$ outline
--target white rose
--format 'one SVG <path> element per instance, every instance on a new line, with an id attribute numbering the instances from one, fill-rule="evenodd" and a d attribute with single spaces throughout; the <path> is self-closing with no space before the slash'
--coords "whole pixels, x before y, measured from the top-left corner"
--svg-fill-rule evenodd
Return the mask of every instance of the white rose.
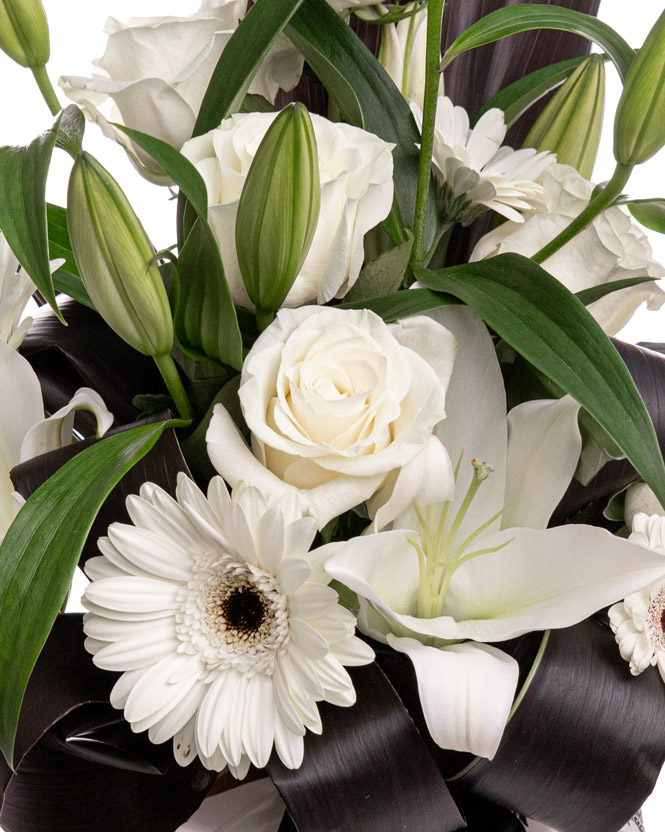
<path id="1" fill-rule="evenodd" d="M 191 137 L 201 103 L 216 64 L 247 8 L 247 0 L 204 0 L 199 11 L 189 17 L 134 18 L 125 23 L 109 17 L 105 29 L 109 37 L 104 56 L 93 62 L 102 72 L 94 78 L 66 76 L 60 79 L 60 85 L 68 97 L 83 107 L 88 117 L 100 124 L 104 133 L 124 145 L 140 172 L 148 179 L 159 184 L 172 183 L 153 159 L 130 142 L 126 136 L 112 127 L 108 121 L 120 123 L 158 138 L 178 149 Z M 303 60 L 285 36 L 280 36 L 265 60 L 249 91 L 274 101 L 279 88 L 292 89 L 300 78 Z"/>
<path id="2" fill-rule="evenodd" d="M 356 281 L 363 263 L 363 235 L 388 215 L 392 204 L 393 192 L 391 145 L 364 130 L 341 123 L 333 123 L 320 116 L 311 115 L 317 145 L 321 194 L 319 220 L 310 250 L 284 304 L 291 307 L 311 302 L 325 303 L 334 297 L 342 297 Z M 266 131 L 276 116 L 272 113 L 251 113 L 231 117 L 209 133 L 186 142 L 181 151 L 195 166 L 206 182 L 209 204 L 209 220 L 219 244 L 226 276 L 234 301 L 243 306 L 252 307 L 242 279 L 235 248 L 235 224 L 239 199 L 253 158 Z"/>
<path id="3" fill-rule="evenodd" d="M 599 216 L 590 225 L 543 263 L 543 267 L 574 293 L 621 279 L 648 275 L 655 278 L 665 275 L 665 269 L 652 258 L 652 251 L 646 236 L 622 208 L 614 206 Z M 546 210 L 530 212 L 523 224 L 507 221 L 480 239 L 471 256 L 471 262 L 508 252 L 531 256 L 558 235 L 588 204 L 594 186 L 569 165 L 554 164 L 540 178 L 546 194 Z M 646 300 L 649 310 L 658 309 L 665 301 L 665 293 L 654 283 L 650 282 L 614 292 L 589 305 L 589 310 L 608 335 L 613 335 L 625 325 L 639 305 Z"/>
<path id="4" fill-rule="evenodd" d="M 431 443 L 440 443 L 432 437 L 433 428 L 444 416 L 445 395 L 456 352 L 456 341 L 449 331 L 429 318 L 415 317 L 388 326 L 371 311 L 308 307 L 280 311 L 274 323 L 263 332 L 248 355 L 243 368 L 239 398 L 252 438 L 252 455 L 223 407 L 217 405 L 207 435 L 209 455 L 215 467 L 232 486 L 244 480 L 268 495 L 292 494 L 299 502 L 302 511 L 315 517 L 320 528 L 330 519 L 370 498 L 384 483 L 389 473 L 399 471 L 400 489 L 419 490 L 426 472 L 418 462 Z M 402 504 L 412 497 L 400 496 Z"/>

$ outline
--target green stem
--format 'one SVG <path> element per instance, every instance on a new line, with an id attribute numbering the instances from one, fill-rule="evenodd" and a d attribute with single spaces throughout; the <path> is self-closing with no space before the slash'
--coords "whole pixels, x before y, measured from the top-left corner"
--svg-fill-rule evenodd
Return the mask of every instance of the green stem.
<path id="1" fill-rule="evenodd" d="M 53 117 L 58 114 L 62 108 L 47 73 L 45 65 L 31 68 L 34 78 L 45 101 Z"/>
<path id="2" fill-rule="evenodd" d="M 191 423 L 193 416 L 193 412 L 191 404 L 184 388 L 174 361 L 171 355 L 167 353 L 162 355 L 153 356 L 154 360 L 174 402 L 178 410 L 179 415 L 187 424 Z"/>
<path id="3" fill-rule="evenodd" d="M 631 174 L 634 165 L 617 164 L 613 176 L 605 187 L 587 206 L 561 233 L 530 258 L 537 264 L 542 263 L 579 233 L 597 216 L 610 206 L 621 193 Z"/>
<path id="4" fill-rule="evenodd" d="M 432 154 L 439 83 L 439 75 L 441 24 L 445 0 L 429 0 L 428 9 L 425 86 L 424 95 L 422 130 L 414 224 L 414 239 L 412 262 L 420 265 L 427 254 L 426 228 L 427 212 L 432 166 Z"/>
<path id="5" fill-rule="evenodd" d="M 256 316 L 257 326 L 260 332 L 262 332 L 273 322 L 275 313 L 272 311 L 265 311 L 257 309 L 256 312 Z"/>

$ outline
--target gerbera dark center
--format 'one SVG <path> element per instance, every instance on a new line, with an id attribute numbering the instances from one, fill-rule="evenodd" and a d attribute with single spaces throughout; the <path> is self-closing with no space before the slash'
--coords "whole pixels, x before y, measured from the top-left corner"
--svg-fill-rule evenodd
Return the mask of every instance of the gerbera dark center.
<path id="1" fill-rule="evenodd" d="M 221 606 L 223 615 L 228 627 L 238 631 L 249 633 L 257 631 L 263 622 L 265 614 L 265 607 L 261 595 L 251 588 L 244 587 L 228 595 L 222 602 Z"/>
<path id="2" fill-rule="evenodd" d="M 665 635 L 665 611 L 664 609 L 661 615 L 661 629 Z"/>

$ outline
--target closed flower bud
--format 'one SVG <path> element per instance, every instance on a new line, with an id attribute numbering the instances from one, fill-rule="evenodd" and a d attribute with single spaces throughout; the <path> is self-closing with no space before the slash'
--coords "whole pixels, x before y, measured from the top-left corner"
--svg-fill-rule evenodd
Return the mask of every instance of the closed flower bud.
<path id="1" fill-rule="evenodd" d="M 43 66 L 49 61 L 50 51 L 49 31 L 45 13 L 41 0 L 0 0 L 0 48 L 14 61 L 23 67 L 36 67 Z"/>
<path id="2" fill-rule="evenodd" d="M 236 245 L 239 264 L 248 295 L 260 314 L 271 314 L 282 305 L 298 274 L 309 250 L 319 218 L 320 192 L 317 146 L 312 123 L 306 108 L 302 104 L 296 103 L 287 106 L 275 119 L 264 136 L 250 167 L 239 203 L 236 224 Z"/>
<path id="3" fill-rule="evenodd" d="M 665 12 L 663 12 L 649 33 L 644 44 L 635 57 L 627 74 L 614 122 L 614 154 L 617 161 L 625 165 L 641 164 L 657 152 L 665 143 L 665 85 L 662 80 L 665 70 Z"/>
<path id="4" fill-rule="evenodd" d="M 173 324 L 167 295 L 156 263 L 152 260 L 154 252 L 149 239 L 119 185 L 96 159 L 83 151 L 77 158 L 69 180 L 67 218 L 73 253 L 84 285 L 98 311 L 113 330 L 137 351 L 152 356 L 170 354 L 173 344 Z"/>
<path id="5" fill-rule="evenodd" d="M 603 117 L 605 86 L 604 62 L 600 55 L 595 54 L 590 56 L 580 64 L 556 93 L 538 118 L 525 139 L 524 146 L 555 152 L 559 163 L 572 166 L 588 180 L 591 176 L 598 148 Z"/>

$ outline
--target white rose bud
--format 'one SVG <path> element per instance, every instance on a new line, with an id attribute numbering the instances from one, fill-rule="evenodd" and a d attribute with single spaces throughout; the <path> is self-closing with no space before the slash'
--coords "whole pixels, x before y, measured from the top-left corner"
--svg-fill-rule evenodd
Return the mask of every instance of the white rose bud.
<path id="1" fill-rule="evenodd" d="M 335 297 L 343 297 L 357 279 L 363 262 L 363 239 L 365 234 L 388 215 L 393 200 L 392 145 L 361 129 L 311 115 L 318 152 L 320 195 L 319 219 L 309 252 L 284 302 L 285 306 L 293 307 L 312 302 L 324 303 Z M 241 274 L 236 253 L 235 227 L 239 201 L 247 175 L 262 138 L 277 115 L 272 113 L 251 113 L 231 117 L 209 133 L 186 142 L 181 151 L 195 166 L 205 181 L 208 190 L 209 220 L 219 245 L 226 276 L 234 301 L 243 306 L 252 308 Z"/>

